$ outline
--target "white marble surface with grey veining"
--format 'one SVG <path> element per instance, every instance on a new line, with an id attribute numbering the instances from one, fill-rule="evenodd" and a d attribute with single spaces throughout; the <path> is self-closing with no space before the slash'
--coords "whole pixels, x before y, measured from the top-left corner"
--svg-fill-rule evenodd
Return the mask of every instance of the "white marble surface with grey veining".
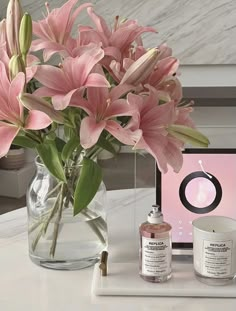
<path id="1" fill-rule="evenodd" d="M 219 299 L 211 298 L 156 297 L 151 297 L 97 296 L 91 293 L 91 289 L 93 274 L 93 267 L 76 271 L 55 271 L 37 266 L 30 261 L 28 257 L 28 250 L 26 228 L 26 209 L 21 209 L 0 216 L 0 273 L 1 277 L 0 304 L 0 310 L 9 311 L 21 311 L 25 310 L 44 311 L 52 311 L 56 310 L 61 311 L 67 310 L 71 311 L 80 310 L 88 311 L 107 310 L 117 311 L 123 309 L 141 311 L 150 311 L 157 310 L 170 311 L 174 310 L 181 311 L 188 306 L 188 311 L 210 310 L 219 311 L 223 309 L 228 311 L 235 310 L 235 299 L 231 299 L 223 298 Z M 139 189 L 135 195 L 134 190 L 122 190 L 110 192 L 111 208 L 108 217 L 108 227 L 113 229 L 109 231 L 109 236 L 113 239 L 110 243 L 108 273 L 107 279 L 112 277 L 112 263 L 129 262 L 136 265 L 138 274 L 138 251 L 135 251 L 135 245 L 133 232 L 134 220 L 134 206 L 143 215 L 145 209 L 149 208 L 151 202 L 153 202 L 153 189 Z M 136 223 L 136 232 L 138 227 Z"/>
<path id="2" fill-rule="evenodd" d="M 147 34 L 144 41 L 146 47 L 155 46 L 163 42 L 167 42 L 167 44 L 173 48 L 175 56 L 179 58 L 182 64 L 236 64 L 236 46 L 235 42 L 236 34 L 236 0 L 135 0 L 89 0 L 94 4 L 96 12 L 104 17 L 110 25 L 113 24 L 113 16 L 117 15 L 137 19 L 141 25 L 147 25 L 155 27 L 159 31 L 159 35 L 151 34 Z M 44 0 L 22 0 L 25 10 L 31 13 L 34 19 L 38 19 L 42 17 L 42 12 L 45 11 L 44 6 Z M 0 18 L 4 18 L 8 0 L 0 0 Z M 66 0 L 50 0 L 50 5 L 52 8 L 61 5 Z M 85 12 L 79 17 L 79 23 L 83 24 L 87 24 L 89 20 Z M 85 0 L 81 0 L 80 3 L 89 2 Z"/>

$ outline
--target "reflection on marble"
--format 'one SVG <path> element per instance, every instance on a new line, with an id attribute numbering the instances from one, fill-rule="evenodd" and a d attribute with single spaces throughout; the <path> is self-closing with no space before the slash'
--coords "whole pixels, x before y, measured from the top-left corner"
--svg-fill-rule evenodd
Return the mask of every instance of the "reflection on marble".
<path id="1" fill-rule="evenodd" d="M 139 24 L 153 26 L 159 31 L 159 35 L 151 34 L 147 34 L 144 41 L 145 46 L 155 46 L 163 42 L 167 42 L 174 50 L 174 55 L 180 58 L 181 64 L 236 64 L 236 46 L 233 39 L 236 38 L 236 1 L 232 0 L 164 0 L 149 0 L 145 1 L 141 0 L 90 0 L 92 1 L 81 0 L 80 3 L 89 2 L 93 3 L 97 13 L 101 14 L 107 20 L 109 24 L 113 25 L 113 16 L 118 15 L 139 20 Z M 33 1 L 31 0 L 22 0 L 25 10 L 29 11 L 35 19 L 42 17 L 42 12 L 45 12 L 44 5 L 44 0 Z M 1 0 L 0 7 L 0 18 L 4 17 L 8 0 Z M 58 6 L 66 1 L 64 0 L 50 0 L 51 7 Z M 85 14 L 81 14 L 80 21 L 81 24 L 88 24 L 88 18 Z"/>

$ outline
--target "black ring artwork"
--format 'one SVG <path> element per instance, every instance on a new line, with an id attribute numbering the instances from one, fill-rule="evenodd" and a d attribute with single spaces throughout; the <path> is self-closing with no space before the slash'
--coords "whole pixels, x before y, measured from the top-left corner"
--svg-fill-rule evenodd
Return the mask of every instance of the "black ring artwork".
<path id="1" fill-rule="evenodd" d="M 192 212 L 196 214 L 203 214 L 208 213 L 214 210 L 219 204 L 222 198 L 222 189 L 220 184 L 217 178 L 213 175 L 207 172 L 208 173 L 206 173 L 202 171 L 195 171 L 185 177 L 182 182 L 179 189 L 179 196 L 181 201 L 185 208 Z M 187 186 L 190 181 L 194 179 L 200 177 L 205 178 L 212 182 L 216 190 L 216 195 L 214 201 L 209 205 L 205 207 L 201 208 L 197 207 L 193 205 L 187 200 L 185 192 Z"/>

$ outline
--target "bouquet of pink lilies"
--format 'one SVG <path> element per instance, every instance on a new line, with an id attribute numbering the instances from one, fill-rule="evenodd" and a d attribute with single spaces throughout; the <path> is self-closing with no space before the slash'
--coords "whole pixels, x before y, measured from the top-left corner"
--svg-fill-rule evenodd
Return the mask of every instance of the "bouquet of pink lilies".
<path id="1" fill-rule="evenodd" d="M 74 201 L 74 216 L 84 209 L 93 198 L 102 180 L 101 168 L 94 160 L 101 150 L 106 150 L 115 154 L 118 148 L 116 146 L 126 145 L 145 150 L 153 156 L 162 172 L 166 172 L 169 164 L 177 173 L 180 169 L 183 159 L 181 151 L 185 142 L 200 146 L 207 146 L 209 142 L 207 138 L 196 130 L 189 115 L 192 110 L 192 103 L 182 103 L 182 88 L 176 74 L 180 62 L 172 56 L 172 50 L 164 44 L 147 50 L 143 45 L 141 35 L 147 32 L 156 32 L 154 28 L 141 26 L 134 20 L 122 20 L 117 16 L 112 27 L 108 26 L 102 17 L 95 13 L 92 4 L 86 3 L 77 7 L 78 0 L 69 0 L 60 8 L 50 10 L 46 3 L 46 18 L 33 23 L 28 13 L 23 13 L 19 0 L 9 0 L 6 19 L 0 21 L 0 157 L 6 156 L 12 144 L 34 148 L 47 168 L 63 185 L 64 193 L 70 191 Z M 82 10 L 86 10 L 95 27 L 79 25 L 76 38 L 71 35 L 72 28 Z M 82 161 L 82 172 L 65 191 L 70 177 L 65 171 L 66 166 Z M 43 61 L 47 63 L 53 55 L 57 54 L 59 62 L 55 65 L 41 63 L 33 52 L 43 50 Z M 36 39 L 32 40 L 32 32 Z"/>

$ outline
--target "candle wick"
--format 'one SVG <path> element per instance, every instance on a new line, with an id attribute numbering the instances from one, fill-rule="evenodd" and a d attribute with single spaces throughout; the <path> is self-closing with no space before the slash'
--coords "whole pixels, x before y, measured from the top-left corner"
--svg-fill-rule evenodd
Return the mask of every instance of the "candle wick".
<path id="1" fill-rule="evenodd" d="M 206 172 L 203 166 L 202 161 L 203 160 L 199 160 L 198 162 L 203 172 L 211 179 L 212 179 L 212 176 Z"/>
<path id="2" fill-rule="evenodd" d="M 212 231 L 215 232 L 215 230 Z"/>

